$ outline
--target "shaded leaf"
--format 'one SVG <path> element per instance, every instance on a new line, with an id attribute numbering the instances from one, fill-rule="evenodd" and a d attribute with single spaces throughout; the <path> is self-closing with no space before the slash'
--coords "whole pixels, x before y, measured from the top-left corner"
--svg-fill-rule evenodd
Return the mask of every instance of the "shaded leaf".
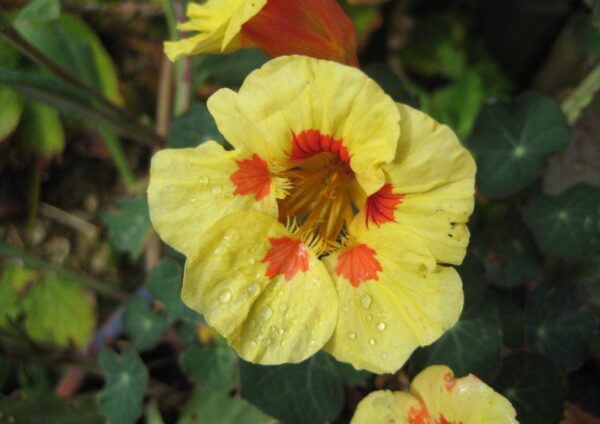
<path id="1" fill-rule="evenodd" d="M 477 180 L 478 186 L 483 194 L 493 197 L 503 197 L 517 192 L 535 179 L 542 171 L 548 154 L 562 149 L 568 145 L 571 133 L 564 114 L 558 104 L 548 98 L 535 94 L 530 94 L 519 97 L 512 103 L 499 102 L 485 105 L 478 116 L 474 129 L 468 141 L 468 146 L 475 155 L 478 166 Z"/>
<path id="2" fill-rule="evenodd" d="M 117 202 L 122 209 L 118 212 L 108 212 L 103 215 L 102 219 L 108 230 L 108 239 L 115 249 L 121 252 L 128 253 L 133 259 L 137 259 L 142 252 L 148 237 L 152 231 L 146 197 L 139 197 L 124 199 Z"/>
<path id="3" fill-rule="evenodd" d="M 0 105 L 3 105 L 0 109 L 0 143 L 4 140 L 15 130 L 19 123 L 23 109 L 23 101 L 20 95 L 14 91 L 4 86 L 0 86 Z"/>
<path id="4" fill-rule="evenodd" d="M 593 315 L 578 302 L 575 295 L 575 290 L 573 286 L 563 284 L 548 291 L 544 287 L 540 287 L 530 296 L 527 306 L 527 337 L 528 345 L 532 350 L 545 355 L 562 371 L 570 371 L 578 367 L 586 358 L 595 326 Z"/>
<path id="5" fill-rule="evenodd" d="M 16 18 L 16 24 L 25 22 L 36 23 L 42 23 L 56 20 L 59 18 L 61 10 L 60 4 L 60 0 L 36 0 L 31 2 L 20 11 Z"/>
<path id="6" fill-rule="evenodd" d="M 504 346 L 511 348 L 517 348 L 523 346 L 525 343 L 525 318 L 523 309 L 517 302 L 506 296 L 496 294 L 494 297 L 494 304 L 500 325 L 501 329 Z"/>
<path id="7" fill-rule="evenodd" d="M 63 126 L 58 112 L 54 109 L 45 105 L 34 102 L 29 102 L 26 107 L 21 130 L 19 132 L 19 139 L 22 146 L 26 149 L 38 155 L 45 156 L 50 156 L 62 153 L 65 146 L 65 136 Z"/>
<path id="8" fill-rule="evenodd" d="M 218 337 L 206 346 L 192 346 L 185 349 L 180 356 L 180 362 L 184 371 L 189 378 L 200 383 L 201 387 L 213 389 L 218 389 L 231 388 L 235 378 L 236 372 L 237 357 L 234 351 L 229 347 L 224 339 Z"/>
<path id="9" fill-rule="evenodd" d="M 369 378 L 375 374 L 365 370 L 356 370 L 351 364 L 337 361 L 334 358 L 334 363 L 341 378 L 345 384 L 352 385 L 358 385 L 362 383 Z"/>
<path id="10" fill-rule="evenodd" d="M 317 423 L 334 419 L 340 412 L 343 406 L 344 395 L 342 381 L 331 358 L 324 352 L 320 352 L 300 364 L 288 364 L 276 366 L 261 366 L 242 361 L 240 367 L 240 377 L 244 397 L 249 401 L 270 415 L 291 424 L 300 423 Z"/>
<path id="11" fill-rule="evenodd" d="M 142 403 L 149 379 L 147 371 L 144 364 L 136 352 L 132 349 L 125 349 L 120 356 L 111 349 L 104 349 L 99 356 L 99 364 L 106 379 L 106 386 L 99 395 L 100 412 L 108 418 L 110 424 L 129 424 L 134 423 L 141 413 Z"/>
<path id="12" fill-rule="evenodd" d="M 268 56 L 260 50 L 252 48 L 248 48 L 238 50 L 230 54 L 225 55 L 213 54 L 206 54 L 199 57 L 193 62 L 194 76 L 194 85 L 198 86 L 204 84 L 208 80 L 217 85 L 230 87 L 235 86 L 240 86 L 248 74 L 261 66 L 269 60 Z"/>
<path id="13" fill-rule="evenodd" d="M 495 375 L 500 364 L 502 343 L 500 329 L 493 309 L 487 303 L 481 303 L 476 307 L 464 311 L 458 322 L 439 339 L 429 346 L 417 349 L 411 358 L 409 368 L 411 375 L 415 375 L 427 366 L 437 364 L 444 364 L 448 366 L 458 375 L 474 374 L 484 381 L 488 382 L 492 380 Z"/>
<path id="14" fill-rule="evenodd" d="M 49 393 L 29 391 L 19 393 L 19 396 L 13 396 L 0 401 L 0 411 L 3 413 L 0 416 L 0 423 L 53 424 L 101 424 L 105 421 L 98 413 L 96 404 L 93 398 L 89 396 L 85 396 L 73 398 L 66 400 Z"/>
<path id="15" fill-rule="evenodd" d="M 164 304 L 168 316 L 171 322 L 178 319 L 188 319 L 197 320 L 202 319 L 200 315 L 186 306 L 181 299 L 181 294 L 182 280 L 183 276 L 181 267 L 172 259 L 164 259 L 155 266 L 148 275 L 147 286 L 148 291 L 158 300 Z"/>
<path id="16" fill-rule="evenodd" d="M 367 65 L 363 70 L 366 74 L 378 83 L 381 87 L 394 101 L 410 105 L 411 107 L 419 107 L 419 99 L 411 93 L 404 84 L 403 80 L 386 65 L 384 64 L 373 64 L 371 65 Z"/>
<path id="17" fill-rule="evenodd" d="M 88 296 L 80 284 L 62 279 L 49 273 L 30 289 L 23 301 L 22 307 L 25 315 L 25 328 L 31 338 L 61 346 L 68 347 L 71 343 L 80 348 L 88 344 L 93 334 L 96 322 L 94 301 Z"/>
<path id="18" fill-rule="evenodd" d="M 137 350 L 142 351 L 153 349 L 162 337 L 168 325 L 167 315 L 161 312 L 157 313 L 153 311 L 145 300 L 139 297 L 135 297 L 127 303 L 123 317 L 124 328 Z"/>
<path id="19" fill-rule="evenodd" d="M 226 147 L 228 144 L 218 130 L 214 119 L 204 104 L 199 102 L 194 102 L 191 106 L 189 110 L 176 119 L 171 125 L 167 139 L 167 143 L 169 147 L 176 148 L 195 147 L 209 140 L 213 140 Z"/>
<path id="20" fill-rule="evenodd" d="M 558 422 L 561 417 L 565 398 L 565 390 L 563 382 L 559 373 L 551 362 L 541 355 L 519 352 L 506 357 L 503 362 L 494 387 L 498 391 L 510 401 L 517 411 L 517 419 L 520 424 L 529 424 L 552 423 Z"/>
<path id="21" fill-rule="evenodd" d="M 597 249 L 600 245 L 600 189 L 587 186 L 576 186 L 559 196 L 553 197 L 541 195 L 531 199 L 524 212 L 524 219 L 532 232 L 537 243 L 543 252 L 547 254 L 567 258 L 576 258 L 588 254 L 591 249 Z"/>
<path id="22" fill-rule="evenodd" d="M 22 311 L 22 305 L 20 302 L 20 298 L 27 294 L 28 291 L 39 278 L 39 274 L 35 271 L 25 268 L 17 266 L 8 265 L 3 268 L 0 280 L 0 326 L 5 326 L 9 320 L 15 320 Z"/>
<path id="23" fill-rule="evenodd" d="M 177 424 L 265 424 L 269 423 L 274 424 L 276 421 L 269 417 L 243 399 L 235 397 L 231 397 L 227 391 L 208 391 L 197 388 L 185 408 Z M 202 387 L 201 383 L 198 387 Z"/>

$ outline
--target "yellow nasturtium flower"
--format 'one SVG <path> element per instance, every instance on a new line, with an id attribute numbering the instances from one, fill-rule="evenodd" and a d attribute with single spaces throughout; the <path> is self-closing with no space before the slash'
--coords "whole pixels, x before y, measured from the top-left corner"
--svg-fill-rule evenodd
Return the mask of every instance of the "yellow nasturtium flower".
<path id="1" fill-rule="evenodd" d="M 148 193 L 152 222 L 163 240 L 187 256 L 182 297 L 188 306 L 204 315 L 208 323 L 226 338 L 242 358 L 255 363 L 270 364 L 302 361 L 323 347 L 340 360 L 376 372 L 393 372 L 400 368 L 415 348 L 433 342 L 458 319 L 464 303 L 460 278 L 454 269 L 437 263 L 461 263 L 468 239 L 466 223 L 472 210 L 475 166 L 471 157 L 448 128 L 406 105 L 397 104 L 374 82 L 358 69 L 332 62 L 296 56 L 274 59 L 249 75 L 238 92 L 221 88 L 206 103 L 219 129 L 235 150 L 227 151 L 215 142 L 207 142 L 196 148 L 160 151 L 152 160 Z"/>
<path id="2" fill-rule="evenodd" d="M 391 423 L 398 424 L 517 424 L 516 413 L 510 402 L 472 374 L 462 378 L 455 379 L 452 370 L 445 366 L 435 365 L 427 368 L 414 378 L 410 387 L 410 392 L 382 390 L 373 392 L 359 403 L 351 424 Z"/>
<path id="3" fill-rule="evenodd" d="M 207 0 L 204 4 L 190 3 L 187 10 L 189 21 L 179 24 L 178 30 L 198 33 L 180 41 L 165 43 L 165 52 L 172 61 L 182 57 L 202 53 L 219 53 L 230 52 L 243 47 L 258 47 L 272 57 L 295 54 L 336 61 L 357 66 L 356 47 L 356 36 L 353 24 L 336 0 Z"/>

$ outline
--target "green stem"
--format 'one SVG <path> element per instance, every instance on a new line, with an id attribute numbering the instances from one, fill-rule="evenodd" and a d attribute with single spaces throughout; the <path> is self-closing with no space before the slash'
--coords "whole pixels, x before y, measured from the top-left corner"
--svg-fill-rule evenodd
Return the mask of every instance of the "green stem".
<path id="1" fill-rule="evenodd" d="M 95 290 L 99 293 L 108 297 L 121 301 L 127 301 L 129 294 L 111 286 L 110 284 L 76 272 L 65 269 L 59 266 L 45 261 L 32 255 L 22 251 L 10 245 L 0 241 L 0 258 L 15 258 L 21 261 L 24 266 L 33 268 L 48 272 L 53 272 L 58 276 L 63 278 L 81 283 Z"/>
<path id="2" fill-rule="evenodd" d="M 118 137 L 112 132 L 105 127 L 99 124 L 98 130 L 104 141 L 109 151 L 114 164 L 119 174 L 121 181 L 129 192 L 132 189 L 135 183 L 135 178 L 133 172 L 130 167 L 125 156 L 124 152 Z"/>
<path id="3" fill-rule="evenodd" d="M 189 109 L 191 93 L 191 79 L 192 71 L 190 58 L 186 57 L 178 61 L 175 65 L 175 79 L 174 102 L 173 113 L 175 117 L 181 115 Z M 172 40 L 178 40 L 180 37 L 176 27 L 177 22 L 182 22 L 185 18 L 184 14 L 185 2 L 181 0 L 163 0 L 165 15 L 169 32 L 169 38 Z"/>
<path id="4" fill-rule="evenodd" d="M 600 90 L 600 64 L 594 68 L 571 94 L 562 104 L 562 107 L 570 123 L 574 123 L 579 117 L 581 113 L 591 102 L 593 97 L 598 90 Z"/>

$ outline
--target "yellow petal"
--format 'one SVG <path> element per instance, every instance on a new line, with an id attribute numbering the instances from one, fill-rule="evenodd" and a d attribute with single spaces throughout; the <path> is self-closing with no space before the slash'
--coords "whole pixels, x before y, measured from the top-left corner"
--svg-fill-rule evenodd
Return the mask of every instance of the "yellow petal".
<path id="1" fill-rule="evenodd" d="M 339 298 L 340 314 L 335 331 L 325 349 L 339 360 L 352 363 L 356 368 L 366 369 L 378 373 L 394 373 L 402 366 L 417 347 L 432 343 L 457 321 L 463 306 L 463 292 L 460 278 L 454 269 L 435 265 L 435 260 L 420 238 L 409 232 L 387 231 L 388 226 L 364 228 L 356 219 L 350 229 L 351 246 L 326 258 L 326 263 L 336 283 Z M 363 268 L 370 258 L 357 258 L 359 269 L 355 274 L 344 273 L 340 266 L 340 258 L 357 246 L 366 246 L 374 252 L 374 258 L 380 266 L 375 278 L 364 278 L 370 274 Z"/>
<path id="2" fill-rule="evenodd" d="M 438 262 L 456 264 L 460 264 L 464 257 L 469 239 L 469 233 L 466 224 L 473 210 L 474 204 L 474 187 L 476 167 L 472 156 L 460 143 L 451 129 L 438 123 L 427 115 L 408 106 L 398 104 L 401 117 L 401 133 L 394 163 L 384 166 L 394 193 L 403 195 L 402 201 L 395 209 L 394 215 L 395 221 L 421 237 L 434 254 Z"/>
<path id="3" fill-rule="evenodd" d="M 268 258 L 277 239 L 298 240 L 284 226 L 268 215 L 251 212 L 238 212 L 221 219 L 219 223 L 203 233 L 195 253 L 188 256 L 185 269 L 182 299 L 191 308 L 204 315 L 208 323 L 224 336 L 241 357 L 248 361 L 263 364 L 297 363 L 309 357 L 321 348 L 330 337 L 336 323 L 338 304 L 335 289 L 325 267 L 313 253 L 304 246 L 300 245 L 306 260 L 306 269 L 298 268 L 290 275 L 268 273 L 272 263 Z M 295 258 L 285 257 L 289 262 Z"/>
<path id="4" fill-rule="evenodd" d="M 416 376 L 411 385 L 411 393 L 421 399 L 426 405 L 432 418 L 440 420 L 442 415 L 447 422 L 469 424 L 512 424 L 517 423 L 515 411 L 510 402 L 472 374 L 455 380 L 452 370 L 445 366 L 438 365 L 429 367 Z"/>
<path id="5" fill-rule="evenodd" d="M 222 146 L 213 141 L 209 141 L 196 148 L 176 149 L 166 149 L 156 153 L 152 159 L 148 192 L 150 215 L 154 227 L 165 242 L 184 254 L 194 251 L 205 231 L 227 214 L 240 210 L 259 210 L 277 216 L 277 207 L 274 195 L 270 195 L 258 202 L 253 195 L 234 195 L 236 188 L 230 176 L 240 169 L 236 161 L 248 157 L 247 153 L 225 151 Z"/>
<path id="6" fill-rule="evenodd" d="M 196 31 L 200 34 L 175 42 L 165 42 L 165 52 L 171 61 L 175 61 L 182 57 L 202 53 L 217 53 L 235 50 L 241 46 L 241 38 L 240 33 L 242 25 L 256 15 L 265 4 L 267 0 L 209 0 L 202 4 L 190 3 L 187 10 L 187 15 L 190 20 L 177 26 L 179 31 Z"/>
<path id="7" fill-rule="evenodd" d="M 290 157 L 293 145 L 293 135 L 316 129 L 319 133 L 342 141 L 350 156 L 350 165 L 365 192 L 372 193 L 382 186 L 386 178 L 379 166 L 393 159 L 400 130 L 399 124 L 400 114 L 392 99 L 372 80 L 359 70 L 332 62 L 297 56 L 287 56 L 272 60 L 248 76 L 237 95 L 230 91 L 219 91 L 209 99 L 208 106 L 215 119 L 220 130 L 232 145 L 244 147 L 272 161 L 286 162 Z M 241 122 L 253 126 L 250 137 L 239 129 Z"/>
<path id="8" fill-rule="evenodd" d="M 367 396 L 359 403 L 350 424 L 392 424 L 417 424 L 408 420 L 408 417 L 416 411 L 420 411 L 423 408 L 418 399 L 408 393 L 399 391 L 395 392 L 384 390 L 380 390 L 371 393 Z M 422 421 L 418 424 L 430 424 L 426 421 Z"/>

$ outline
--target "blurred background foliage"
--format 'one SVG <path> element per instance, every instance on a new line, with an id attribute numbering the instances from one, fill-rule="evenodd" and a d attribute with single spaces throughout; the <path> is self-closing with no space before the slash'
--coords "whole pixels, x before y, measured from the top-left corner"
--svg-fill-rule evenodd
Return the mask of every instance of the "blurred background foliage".
<path id="1" fill-rule="evenodd" d="M 145 2 L 85 0 L 3 0 L 0 23 L 0 423 L 209 423 L 347 423 L 360 399 L 373 390 L 406 388 L 411 377 L 429 364 L 446 363 L 459 375 L 474 373 L 513 402 L 521 424 L 599 423 L 600 383 L 598 324 L 600 301 L 600 0 L 342 0 L 358 31 L 362 67 L 397 100 L 420 108 L 453 128 L 478 160 L 477 207 L 471 222 L 472 240 L 465 263 L 459 268 L 465 288 L 465 307 L 459 322 L 437 342 L 414 353 L 408 364 L 395 375 L 375 375 L 354 369 L 321 352 L 300 365 L 262 367 L 240 361 L 226 343 L 179 300 L 183 258 L 159 242 L 151 228 L 145 196 L 149 158 L 158 148 L 195 146 L 211 138 L 226 145 L 204 103 L 219 86 L 238 87 L 248 73 L 269 59 L 251 48 L 226 56 L 205 55 L 171 65 L 162 55 L 162 40 L 176 37 L 175 23 L 185 9 L 182 0 Z"/>

